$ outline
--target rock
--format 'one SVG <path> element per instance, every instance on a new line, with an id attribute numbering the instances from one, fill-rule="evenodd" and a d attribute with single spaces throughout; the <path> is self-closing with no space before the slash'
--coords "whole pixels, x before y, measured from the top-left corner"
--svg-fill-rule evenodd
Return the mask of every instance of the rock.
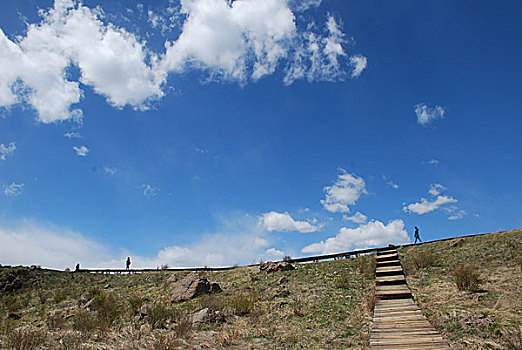
<path id="1" fill-rule="evenodd" d="M 171 293 L 172 302 L 179 302 L 188 300 L 204 294 L 219 293 L 221 290 L 220 286 L 214 282 L 209 282 L 205 277 L 201 277 L 195 273 L 190 273 L 186 277 L 176 284 L 174 288 Z"/>
<path id="2" fill-rule="evenodd" d="M 142 305 L 140 309 L 140 317 L 143 318 L 148 315 L 148 309 L 149 309 L 148 305 L 144 304 L 146 305 Z"/>
<path id="3" fill-rule="evenodd" d="M 279 271 L 284 271 L 295 270 L 295 268 L 289 263 L 284 261 L 280 262 L 273 262 L 269 261 L 265 263 L 261 263 L 259 266 L 259 270 L 268 273 Z"/>
<path id="4" fill-rule="evenodd" d="M 274 297 L 286 297 L 290 295 L 290 291 L 286 289 L 281 289 L 283 290 L 279 290 L 275 292 Z"/>
<path id="5" fill-rule="evenodd" d="M 225 321 L 225 317 L 221 312 L 217 311 L 210 310 L 208 307 L 203 309 L 199 310 L 189 314 L 189 319 L 192 324 L 192 326 L 197 327 L 204 326 L 202 325 L 213 323 L 221 323 Z"/>
<path id="6" fill-rule="evenodd" d="M 464 242 L 464 239 L 462 238 L 460 238 L 450 243 L 450 247 L 456 247 L 460 245 Z"/>
<path id="7" fill-rule="evenodd" d="M 108 289 L 112 288 L 112 285 L 109 283 L 105 285 L 104 288 L 104 289 Z"/>
<path id="8" fill-rule="evenodd" d="M 145 281 L 151 283 L 149 282 L 154 282 L 156 280 L 156 276 L 152 275 L 150 275 L 146 277 L 145 280 Z"/>
<path id="9" fill-rule="evenodd" d="M 282 276 L 277 282 L 278 285 L 280 285 L 284 283 L 288 282 L 288 278 L 284 276 Z"/>
<path id="10" fill-rule="evenodd" d="M 167 283 L 176 283 L 179 279 L 179 275 L 177 274 L 173 274 L 167 279 Z"/>

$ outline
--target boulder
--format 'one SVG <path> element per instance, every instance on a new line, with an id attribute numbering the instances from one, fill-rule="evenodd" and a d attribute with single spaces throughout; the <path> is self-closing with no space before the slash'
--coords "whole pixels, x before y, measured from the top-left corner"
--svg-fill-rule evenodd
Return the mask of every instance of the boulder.
<path id="1" fill-rule="evenodd" d="M 289 263 L 284 261 L 280 262 L 273 262 L 269 261 L 265 263 L 261 263 L 259 266 L 259 270 L 268 273 L 279 271 L 284 271 L 295 270 L 295 268 Z"/>
<path id="2" fill-rule="evenodd" d="M 215 323 L 221 323 L 225 321 L 225 317 L 222 313 L 218 311 L 214 311 L 208 308 L 204 308 L 189 314 L 189 319 L 193 327 L 200 327 L 206 324 Z"/>
<path id="3" fill-rule="evenodd" d="M 217 283 L 213 282 L 209 282 L 205 277 L 201 277 L 195 273 L 191 273 L 177 283 L 171 293 L 172 302 L 179 302 L 189 300 L 196 297 L 204 294 L 208 294 L 221 292 L 221 287 Z"/>

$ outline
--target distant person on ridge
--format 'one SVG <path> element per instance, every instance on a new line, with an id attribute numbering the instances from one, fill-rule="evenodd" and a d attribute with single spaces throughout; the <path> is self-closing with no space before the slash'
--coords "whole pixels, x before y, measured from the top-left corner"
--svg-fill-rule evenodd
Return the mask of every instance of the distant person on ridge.
<path id="1" fill-rule="evenodd" d="M 417 226 L 415 226 L 414 236 L 415 240 L 415 244 L 414 242 L 415 245 L 417 242 L 418 239 L 422 244 L 422 240 L 420 239 L 419 230 Z"/>
<path id="2" fill-rule="evenodd" d="M 126 261 L 126 269 L 128 270 L 131 264 L 131 260 L 129 256 Z"/>
<path id="3" fill-rule="evenodd" d="M 75 266 L 75 270 L 77 273 L 80 269 L 80 263 L 77 263 L 76 268 Z"/>

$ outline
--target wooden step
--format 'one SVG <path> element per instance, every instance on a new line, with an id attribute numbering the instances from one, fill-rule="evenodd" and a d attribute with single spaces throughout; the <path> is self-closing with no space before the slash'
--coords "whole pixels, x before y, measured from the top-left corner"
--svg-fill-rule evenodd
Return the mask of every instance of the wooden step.
<path id="1" fill-rule="evenodd" d="M 391 276 L 377 276 L 376 279 L 376 285 L 385 285 L 392 284 L 390 285 L 397 284 L 405 284 L 406 282 L 404 275 L 393 275 Z"/>
<path id="2" fill-rule="evenodd" d="M 376 265 L 377 267 L 392 266 L 401 266 L 400 261 L 398 260 L 388 260 L 384 261 L 378 261 Z"/>
<path id="3" fill-rule="evenodd" d="M 376 258 L 377 263 L 378 262 L 392 260 L 398 260 L 398 255 L 396 252 L 388 254 L 380 255 L 379 254 Z"/>
<path id="4" fill-rule="evenodd" d="M 387 266 L 385 267 L 377 267 L 376 270 L 376 276 L 387 276 L 400 275 L 404 275 L 403 271 L 401 266 Z"/>
<path id="5" fill-rule="evenodd" d="M 411 292 L 405 283 L 401 285 L 377 285 L 375 291 L 375 295 L 380 299 L 391 299 L 408 298 L 412 298 Z"/>

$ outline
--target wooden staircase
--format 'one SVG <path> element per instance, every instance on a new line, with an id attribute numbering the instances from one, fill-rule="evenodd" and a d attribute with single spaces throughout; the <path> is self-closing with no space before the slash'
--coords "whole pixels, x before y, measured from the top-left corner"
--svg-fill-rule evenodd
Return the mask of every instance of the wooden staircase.
<path id="1" fill-rule="evenodd" d="M 411 292 L 407 286 L 402 267 L 399 260 L 398 253 L 394 246 L 387 249 L 378 251 L 376 259 L 376 286 L 375 293 L 377 300 L 375 307 L 370 344 L 371 350 L 384 349 L 409 349 L 413 350 L 436 349 L 449 349 L 449 345 L 431 325 L 424 316 L 418 306 L 414 303 Z"/>

